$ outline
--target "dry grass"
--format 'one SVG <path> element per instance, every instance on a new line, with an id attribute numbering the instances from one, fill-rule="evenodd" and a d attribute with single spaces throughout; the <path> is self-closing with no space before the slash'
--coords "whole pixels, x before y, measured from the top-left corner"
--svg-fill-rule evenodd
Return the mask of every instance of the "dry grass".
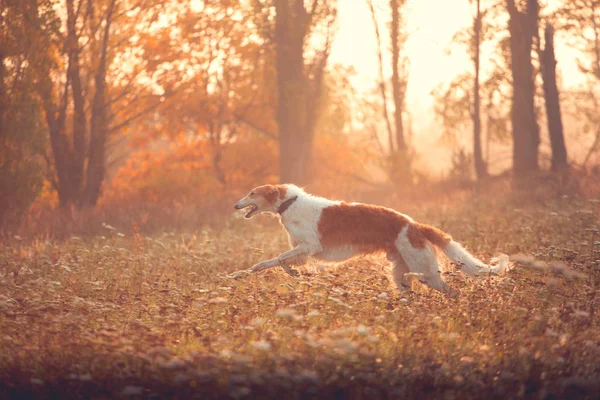
<path id="1" fill-rule="evenodd" d="M 453 300 L 419 285 L 414 293 L 402 295 L 392 285 L 384 257 L 359 259 L 323 269 L 315 264 L 301 268 L 301 278 L 293 279 L 279 269 L 235 279 L 230 274 L 287 248 L 282 230 L 273 220 L 230 220 L 224 229 L 156 235 L 122 234 L 107 226 L 102 236 L 57 241 L 10 239 L 0 246 L 0 397 L 26 397 L 263 398 L 389 398 L 406 397 L 481 398 L 595 396 L 600 388 L 600 322 L 598 316 L 600 272 L 600 204 L 591 201 L 562 198 L 533 204 L 508 200 L 472 200 L 462 211 L 441 206 L 406 209 L 417 219 L 440 226 L 484 259 L 499 251 L 521 255 L 523 264 L 504 276 L 472 280 L 450 271 L 446 279 L 462 293 Z M 586 278 L 564 274 L 560 270 L 585 274 Z"/>

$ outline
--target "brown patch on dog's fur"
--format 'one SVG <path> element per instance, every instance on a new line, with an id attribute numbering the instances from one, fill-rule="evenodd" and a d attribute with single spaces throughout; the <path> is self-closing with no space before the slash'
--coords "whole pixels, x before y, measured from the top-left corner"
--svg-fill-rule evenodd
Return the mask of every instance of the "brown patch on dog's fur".
<path id="1" fill-rule="evenodd" d="M 282 200 L 284 199 L 287 193 L 287 187 L 283 185 L 278 185 L 277 188 L 279 192 L 279 199 Z"/>
<path id="2" fill-rule="evenodd" d="M 382 251 L 389 253 L 397 251 L 395 245 L 396 238 L 404 226 L 409 223 L 408 219 L 395 211 L 384 207 L 364 204 L 353 204 L 343 203 L 324 208 L 318 223 L 318 230 L 321 238 L 321 242 L 324 248 L 332 248 L 349 245 L 357 247 L 363 253 L 371 253 Z"/>
<path id="3" fill-rule="evenodd" d="M 406 232 L 408 240 L 412 247 L 419 249 L 421 249 L 425 247 L 427 240 L 423 233 L 415 223 L 412 223 L 409 227 Z"/>
<path id="4" fill-rule="evenodd" d="M 444 232 L 432 226 L 418 223 L 412 223 L 407 230 L 407 236 L 410 243 L 414 248 L 420 249 L 425 247 L 427 241 L 442 249 L 448 245 L 452 239 L 452 237 Z"/>
<path id="5" fill-rule="evenodd" d="M 256 196 L 257 195 L 262 197 L 270 204 L 274 204 L 278 198 L 279 194 L 277 186 L 273 185 L 264 185 L 258 187 L 254 189 L 253 190 Z"/>

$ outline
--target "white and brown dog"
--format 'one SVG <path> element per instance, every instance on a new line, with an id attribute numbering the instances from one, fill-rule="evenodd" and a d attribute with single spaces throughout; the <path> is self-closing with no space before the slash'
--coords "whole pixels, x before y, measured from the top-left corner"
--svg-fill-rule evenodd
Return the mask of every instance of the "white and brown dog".
<path id="1" fill-rule="evenodd" d="M 434 227 L 416 222 L 411 218 L 388 208 L 372 205 L 335 201 L 311 195 L 295 185 L 266 185 L 255 188 L 245 197 L 236 203 L 235 209 L 251 208 L 245 217 L 249 218 L 263 212 L 278 214 L 287 232 L 292 249 L 283 253 L 276 258 L 261 262 L 253 266 L 249 271 L 256 272 L 281 265 L 291 275 L 297 275 L 288 265 L 302 265 L 310 257 L 325 261 L 344 261 L 354 256 L 383 252 L 392 263 L 392 272 L 395 283 L 401 291 L 409 286 L 408 273 L 419 274 L 420 281 L 434 289 L 446 293 L 453 291 L 442 279 L 434 246 L 440 249 L 468 276 L 502 273 L 508 266 L 508 256 L 502 255 L 495 260 L 496 266 L 486 265 L 468 252 L 449 235 Z"/>

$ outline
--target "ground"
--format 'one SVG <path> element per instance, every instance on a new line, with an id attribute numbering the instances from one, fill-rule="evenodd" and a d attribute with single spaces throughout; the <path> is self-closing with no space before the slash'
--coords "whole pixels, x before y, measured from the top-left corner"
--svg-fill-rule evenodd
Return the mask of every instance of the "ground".
<path id="1" fill-rule="evenodd" d="M 500 252 L 523 255 L 513 270 L 500 277 L 465 278 L 447 263 L 446 280 L 461 293 L 452 299 L 416 283 L 412 293 L 399 293 L 391 281 L 385 256 L 371 256 L 328 267 L 314 263 L 300 269 L 300 278 L 292 278 L 278 268 L 250 276 L 238 272 L 287 248 L 285 234 L 273 218 L 230 218 L 223 228 L 145 235 L 138 232 L 123 234 L 107 225 L 101 235 L 60 239 L 7 237 L 0 247 L 0 398 L 134 397 L 143 398 L 416 398 L 534 398 L 595 397 L 600 393 L 600 321 L 598 317 L 600 272 L 600 202 L 590 199 L 563 197 L 541 200 L 510 197 L 500 199 L 488 198 L 430 206 L 414 206 L 404 211 L 420 221 L 432 224 L 448 232 L 480 258 L 487 259 Z"/>

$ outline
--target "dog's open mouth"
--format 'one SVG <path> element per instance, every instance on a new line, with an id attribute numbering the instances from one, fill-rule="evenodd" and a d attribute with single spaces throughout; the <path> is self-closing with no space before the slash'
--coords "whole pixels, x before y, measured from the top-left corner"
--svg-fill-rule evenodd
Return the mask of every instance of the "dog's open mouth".
<path id="1" fill-rule="evenodd" d="M 249 211 L 246 213 L 245 218 L 250 218 L 257 210 L 258 212 L 258 206 L 254 205 L 255 204 L 250 204 L 250 205 L 245 208 L 248 208 L 249 206 Z"/>

